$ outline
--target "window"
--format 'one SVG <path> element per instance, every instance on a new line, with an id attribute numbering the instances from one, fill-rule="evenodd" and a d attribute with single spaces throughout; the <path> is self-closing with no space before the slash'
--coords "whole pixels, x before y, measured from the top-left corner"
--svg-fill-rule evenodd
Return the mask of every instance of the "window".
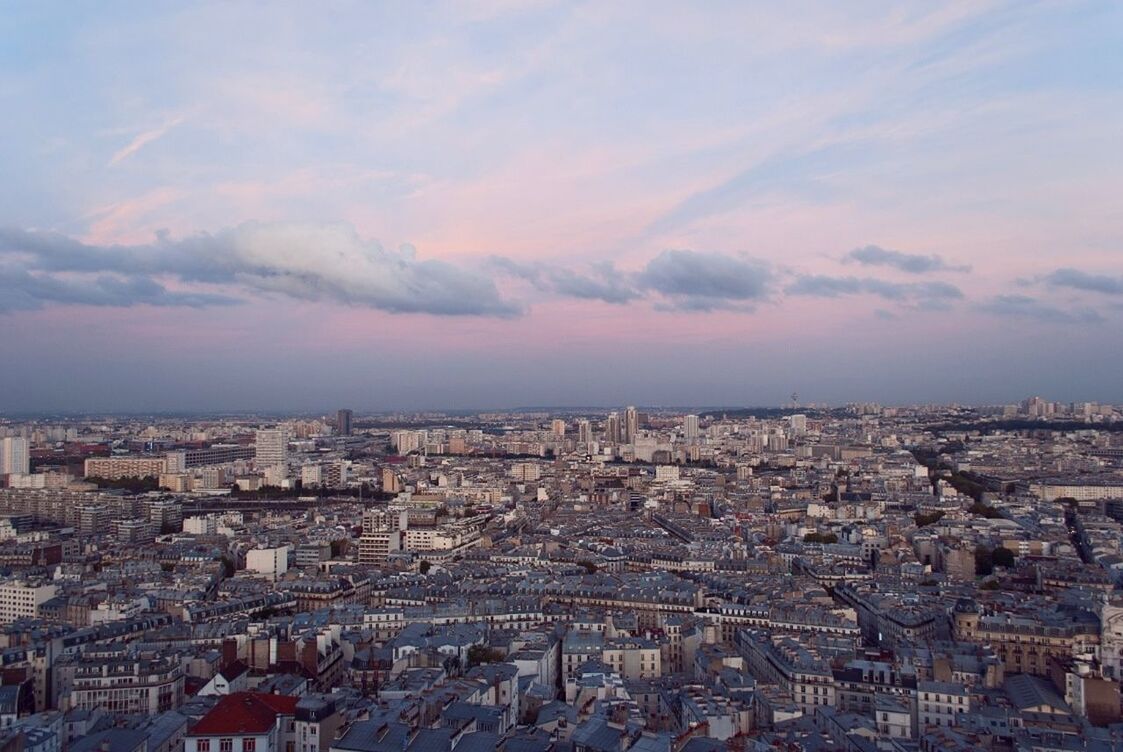
<path id="1" fill-rule="evenodd" d="M 197 741 L 197 747 L 196 745 L 197 752 L 210 752 L 210 739 L 201 739 Z"/>
<path id="2" fill-rule="evenodd" d="M 230 738 L 221 738 L 219 744 L 219 752 L 233 752 L 233 740 Z"/>
<path id="3" fill-rule="evenodd" d="M 251 738 L 244 738 L 242 741 L 242 752 L 256 752 L 256 738 L 249 737 Z"/>

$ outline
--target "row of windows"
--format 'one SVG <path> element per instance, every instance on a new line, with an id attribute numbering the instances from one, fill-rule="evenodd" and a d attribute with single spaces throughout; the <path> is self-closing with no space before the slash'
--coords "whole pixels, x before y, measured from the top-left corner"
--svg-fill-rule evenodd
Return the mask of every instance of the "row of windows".
<path id="1" fill-rule="evenodd" d="M 241 739 L 241 752 L 256 752 L 256 738 L 249 737 Z M 234 742 L 233 738 L 219 738 L 219 752 L 233 752 Z M 211 741 L 208 739 L 199 739 L 197 742 L 197 752 L 211 752 Z"/>
<path id="2" fill-rule="evenodd" d="M 953 699 L 952 695 L 942 696 L 938 694 L 930 698 L 930 693 L 926 692 L 922 694 L 925 701 L 931 699 L 938 701 L 952 703 Z M 960 705 L 964 704 L 964 698 L 961 696 L 956 696 Z"/>

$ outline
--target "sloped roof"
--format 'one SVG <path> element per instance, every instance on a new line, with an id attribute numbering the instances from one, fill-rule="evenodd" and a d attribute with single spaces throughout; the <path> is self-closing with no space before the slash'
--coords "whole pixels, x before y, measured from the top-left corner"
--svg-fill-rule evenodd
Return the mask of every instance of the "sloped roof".
<path id="1" fill-rule="evenodd" d="M 279 715 L 294 715 L 298 698 L 288 696 L 247 692 L 238 692 L 223 697 L 190 731 L 190 736 L 239 735 L 253 735 L 267 733 L 274 726 Z"/>

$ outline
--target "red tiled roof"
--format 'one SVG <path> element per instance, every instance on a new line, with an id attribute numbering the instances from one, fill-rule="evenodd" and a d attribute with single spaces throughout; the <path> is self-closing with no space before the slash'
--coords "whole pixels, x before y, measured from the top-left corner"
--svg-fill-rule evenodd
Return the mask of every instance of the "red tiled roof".
<path id="1" fill-rule="evenodd" d="M 294 715 L 298 698 L 278 695 L 244 692 L 240 692 L 224 696 L 211 711 L 206 714 L 190 731 L 190 736 L 245 735 L 254 735 L 267 733 L 275 724 L 278 715 Z"/>

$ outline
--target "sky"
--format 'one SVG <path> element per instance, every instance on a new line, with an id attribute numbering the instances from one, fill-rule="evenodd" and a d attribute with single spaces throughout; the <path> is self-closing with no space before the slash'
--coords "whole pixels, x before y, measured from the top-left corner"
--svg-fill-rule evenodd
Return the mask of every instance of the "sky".
<path id="1" fill-rule="evenodd" d="M 804 402 L 1004 404 L 1036 393 L 1059 401 L 1123 399 L 1123 3 L 1101 2 L 563 2 L 486 1 L 440 3 L 20 3 L 0 15 L 0 411 L 365 410 L 589 405 L 778 405 L 797 391 Z"/>

